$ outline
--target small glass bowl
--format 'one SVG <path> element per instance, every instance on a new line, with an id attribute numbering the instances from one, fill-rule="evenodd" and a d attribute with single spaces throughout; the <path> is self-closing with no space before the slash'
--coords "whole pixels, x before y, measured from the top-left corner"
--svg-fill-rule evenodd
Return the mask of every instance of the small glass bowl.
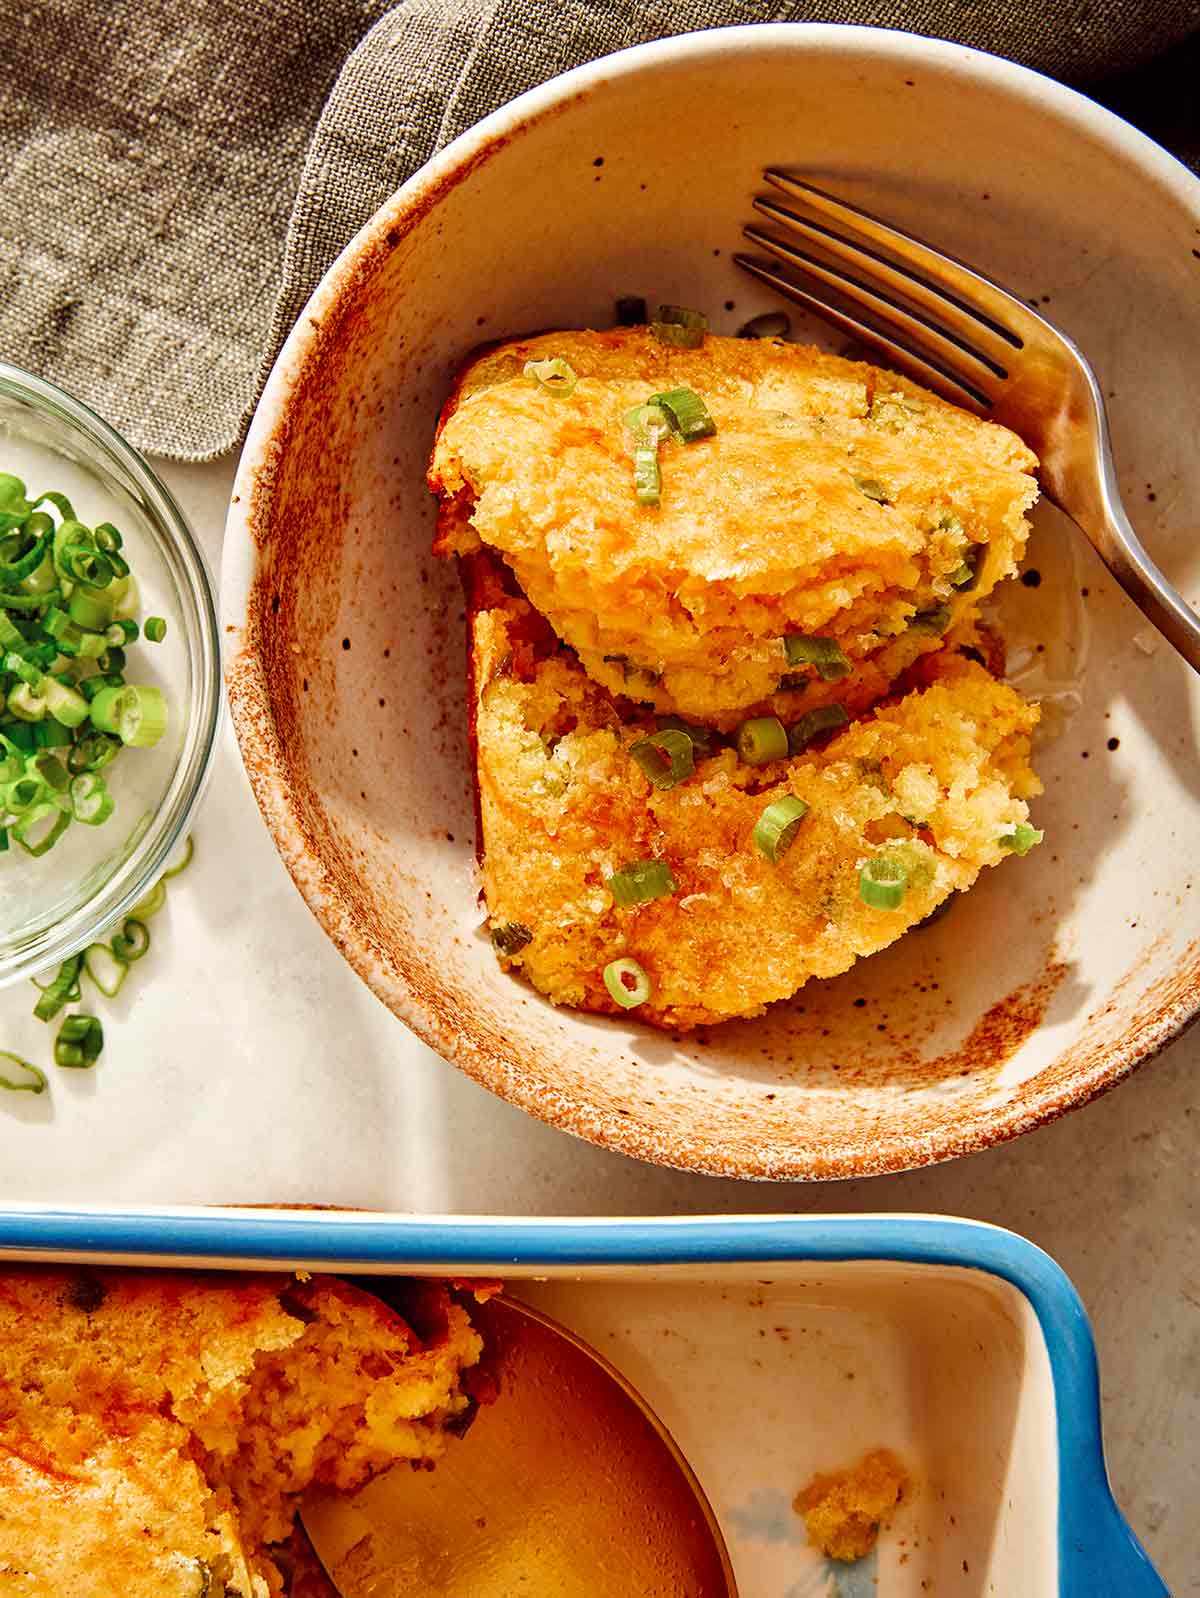
<path id="1" fill-rule="evenodd" d="M 55 385 L 0 362 L 0 470 L 22 477 L 32 494 L 53 490 L 65 492 L 86 525 L 109 519 L 118 527 L 141 597 L 140 619 L 159 614 L 167 621 L 166 639 L 157 644 L 139 641 L 129 648 L 129 680 L 159 685 L 167 698 L 169 717 L 166 735 L 151 749 L 128 749 L 105 774 L 116 804 L 110 818 L 97 828 L 73 823 L 48 854 L 34 859 L 16 846 L 0 855 L 0 988 L 54 965 L 94 941 L 151 888 L 186 829 L 207 777 L 215 747 L 222 700 L 218 622 L 210 573 L 179 506 L 142 457 L 97 415 Z"/>

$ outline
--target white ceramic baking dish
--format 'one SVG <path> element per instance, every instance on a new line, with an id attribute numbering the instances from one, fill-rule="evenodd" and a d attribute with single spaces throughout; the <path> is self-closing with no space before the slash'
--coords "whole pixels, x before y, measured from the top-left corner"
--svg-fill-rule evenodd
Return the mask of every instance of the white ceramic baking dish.
<path id="1" fill-rule="evenodd" d="M 917 1216 L 726 1218 L 579 1221 L 410 1217 L 330 1212 L 171 1209 L 130 1211 L 13 1207 L 0 1211 L 0 1259 L 279 1269 L 299 1267 L 366 1274 L 477 1273 L 494 1276 L 580 1333 L 631 1379 L 674 1434 L 707 1491 L 728 1542 L 742 1598 L 919 1598 L 928 1592 L 974 1598 L 1159 1598 L 1167 1593 L 1112 1499 L 1103 1459 L 1095 1351 L 1085 1312 L 1067 1277 L 1047 1255 L 1013 1233 L 967 1221 Z M 815 1472 L 840 1468 L 877 1445 L 895 1449 L 912 1472 L 916 1488 L 868 1562 L 833 1568 L 808 1547 L 791 1498 Z"/>

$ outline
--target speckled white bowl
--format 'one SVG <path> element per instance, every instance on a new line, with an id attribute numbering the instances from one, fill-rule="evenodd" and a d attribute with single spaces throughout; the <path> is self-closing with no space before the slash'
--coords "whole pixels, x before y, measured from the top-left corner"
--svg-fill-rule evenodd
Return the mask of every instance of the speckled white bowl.
<path id="1" fill-rule="evenodd" d="M 730 264 L 764 162 L 790 164 L 943 245 L 1045 306 L 1090 354 L 1110 400 L 1118 466 L 1132 519 L 1183 592 L 1200 592 L 1200 555 L 1191 508 L 1200 498 L 1194 414 L 1200 183 L 1144 137 L 1078 95 L 1020 68 L 957 46 L 881 30 L 776 24 L 681 37 L 601 61 L 524 96 L 457 141 L 399 192 L 349 246 L 317 291 L 280 357 L 251 429 L 229 518 L 223 578 L 227 681 L 241 746 L 260 807 L 299 888 L 332 939 L 379 996 L 438 1051 L 495 1091 L 554 1124 L 632 1155 L 707 1172 L 769 1178 L 863 1175 L 951 1157 L 1020 1133 L 1110 1087 L 1174 1036 L 1200 1006 L 1200 928 L 1191 887 L 1200 770 L 1193 731 L 1198 685 L 1166 647 L 1137 647 L 1144 625 L 1076 533 L 1052 511 L 1040 518 L 1032 558 L 1044 580 L 1007 596 L 1021 680 L 1051 699 L 1036 818 L 1048 837 L 1039 853 L 994 870 L 940 922 L 753 1023 L 734 1023 L 679 1040 L 628 1023 L 557 1011 L 499 969 L 479 925 L 464 692 L 461 604 L 454 573 L 428 555 L 434 511 L 422 481 L 432 428 L 454 368 L 479 341 L 542 326 L 606 325 L 615 293 L 630 292 L 709 307 L 722 331 L 769 304 Z M 683 161 L 663 127 L 712 129 L 702 160 Z"/>

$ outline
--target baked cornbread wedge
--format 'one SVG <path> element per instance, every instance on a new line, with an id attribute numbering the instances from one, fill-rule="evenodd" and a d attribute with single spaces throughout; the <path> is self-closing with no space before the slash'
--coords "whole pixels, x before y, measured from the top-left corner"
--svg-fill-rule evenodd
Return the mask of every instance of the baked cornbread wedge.
<path id="1" fill-rule="evenodd" d="M 529 601 L 577 653 L 589 676 L 612 691 L 711 724 L 724 725 L 786 683 L 861 672 L 873 685 L 889 682 L 965 617 L 1021 558 L 1029 528 L 1025 514 L 1037 496 L 1034 456 L 1014 434 L 956 408 L 893 373 L 783 341 L 705 337 L 699 349 L 669 348 L 643 328 L 557 333 L 503 344 L 469 363 L 444 411 L 429 471 L 430 486 L 450 503 L 435 548 L 449 555 L 487 546 L 502 555 Z M 637 408 L 683 390 L 702 403 L 691 443 L 649 425 Z M 638 503 L 634 451 L 649 436 L 655 447 L 658 503 Z M 557 358 L 566 362 L 575 384 L 549 387 L 525 368 Z"/>
<path id="2" fill-rule="evenodd" d="M 472 1404 L 461 1379 L 479 1359 L 482 1344 L 464 1308 L 439 1284 L 413 1284 L 414 1308 L 403 1317 L 374 1297 L 335 1279 L 33 1269 L 0 1272 L 0 1591 L 8 1598 L 264 1598 L 287 1590 L 270 1549 L 290 1536 L 297 1496 L 316 1481 L 351 1490 L 395 1460 L 431 1461 L 444 1450 L 448 1430 L 461 1429 Z"/>
<path id="3" fill-rule="evenodd" d="M 481 830 L 481 870 L 493 941 L 502 959 L 554 1002 L 617 1015 L 636 1002 L 635 1017 L 676 1031 L 756 1013 L 815 977 L 833 976 L 891 943 L 990 866 L 1034 842 L 1025 800 L 1041 790 L 1027 760 L 1037 710 L 976 663 L 947 648 L 919 663 L 927 684 L 836 731 L 819 734 L 797 755 L 754 765 L 713 735 L 669 729 L 688 744 L 683 778 L 663 788 L 665 757 L 646 754 L 645 743 L 663 722 L 594 683 L 523 598 L 505 592 L 494 567 L 481 555 L 467 568 L 473 666 L 473 720 Z M 772 727 L 759 748 L 749 754 L 770 753 Z"/>

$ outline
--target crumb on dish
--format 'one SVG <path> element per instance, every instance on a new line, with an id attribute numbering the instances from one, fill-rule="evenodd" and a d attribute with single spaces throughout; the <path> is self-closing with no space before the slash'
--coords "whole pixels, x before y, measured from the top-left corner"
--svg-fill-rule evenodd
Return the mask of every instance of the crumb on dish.
<path id="1" fill-rule="evenodd" d="M 910 1477 L 896 1455 L 885 1448 L 870 1451 L 857 1465 L 840 1472 L 818 1475 L 794 1497 L 793 1508 L 804 1517 L 809 1542 L 828 1558 L 851 1563 L 866 1556 L 875 1546 L 881 1529 L 889 1525 L 895 1511 L 910 1489 Z"/>

